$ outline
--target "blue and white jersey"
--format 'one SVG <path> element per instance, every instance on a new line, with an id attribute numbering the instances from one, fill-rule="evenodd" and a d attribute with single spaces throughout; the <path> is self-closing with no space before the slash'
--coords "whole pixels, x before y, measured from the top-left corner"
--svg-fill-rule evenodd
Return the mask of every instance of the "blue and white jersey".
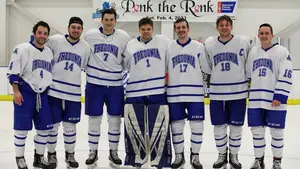
<path id="1" fill-rule="evenodd" d="M 86 69 L 87 62 L 92 53 L 89 45 L 85 41 L 81 39 L 75 43 L 71 43 L 71 42 L 67 40 L 68 35 L 55 35 L 50 38 L 46 45 L 51 49 L 54 55 L 53 66 L 53 83 L 50 88 L 48 95 L 65 100 L 74 101 L 78 102 L 81 101 L 81 82 L 82 84 L 81 71 L 82 69 Z"/>
<path id="2" fill-rule="evenodd" d="M 32 43 L 23 43 L 15 46 L 14 50 L 12 54 L 7 73 L 10 83 L 15 83 L 19 85 L 20 79 L 24 81 L 29 84 L 33 91 L 37 93 L 41 93 L 45 91 L 49 87 L 52 82 L 52 66 L 51 62 L 53 58 L 52 52 L 46 45 L 43 49 L 38 48 Z"/>
<path id="3" fill-rule="evenodd" d="M 133 97 L 154 95 L 158 94 L 162 94 L 166 92 L 166 84 L 165 77 L 166 79 L 167 46 L 170 41 L 168 38 L 162 35 L 154 35 L 150 41 L 146 42 L 142 42 L 139 37 L 132 40 L 128 42 L 125 53 L 126 60 L 125 62 L 125 66 L 129 72 L 130 76 L 126 88 L 126 97 Z"/>
<path id="4" fill-rule="evenodd" d="M 201 68 L 207 68 L 200 65 L 207 59 L 201 59 L 206 57 L 205 50 L 203 45 L 197 41 L 189 39 L 185 44 L 180 44 L 178 40 L 173 40 L 168 46 L 168 50 L 167 54 L 168 60 L 168 70 L 167 68 L 168 75 L 167 98 L 169 103 L 180 102 L 203 102 L 204 100 L 203 78 Z M 208 64 L 202 64 L 205 66 Z"/>
<path id="5" fill-rule="evenodd" d="M 257 46 L 252 49 L 249 54 L 249 58 L 247 64 L 247 76 L 251 79 L 251 83 L 249 101 L 248 108 L 262 108 L 270 110 L 286 110 L 287 106 L 287 100 L 290 92 L 292 88 L 292 77 L 293 71 L 291 58 L 288 51 L 285 47 L 275 44 L 273 46 L 267 49 L 262 49 L 261 46 Z M 272 107 L 271 104 L 273 100 L 281 101 L 281 105 L 278 107 Z"/>
<path id="6" fill-rule="evenodd" d="M 113 34 L 109 35 L 104 35 L 102 26 L 99 28 L 95 28 L 87 31 L 85 35 L 85 39 L 93 49 L 93 56 L 89 60 L 87 67 L 87 76 L 86 78 L 88 83 L 99 85 L 110 86 L 122 86 L 123 84 L 122 76 L 123 68 L 123 54 L 125 50 L 127 42 L 130 40 L 129 34 L 124 31 L 119 29 L 115 29 Z"/>
<path id="7" fill-rule="evenodd" d="M 205 48 L 208 56 L 207 59 L 211 70 L 205 73 L 211 74 L 210 81 L 210 91 L 209 95 L 211 100 L 232 100 L 243 99 L 248 97 L 248 81 L 246 75 L 245 67 L 249 52 L 252 47 L 251 40 L 244 36 L 234 35 L 231 40 L 224 43 L 219 40 L 219 37 L 212 37 L 208 38 L 205 42 Z"/>

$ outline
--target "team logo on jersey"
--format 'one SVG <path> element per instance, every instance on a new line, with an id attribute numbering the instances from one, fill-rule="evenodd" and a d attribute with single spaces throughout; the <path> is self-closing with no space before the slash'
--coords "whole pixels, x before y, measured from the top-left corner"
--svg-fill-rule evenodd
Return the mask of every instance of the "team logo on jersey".
<path id="1" fill-rule="evenodd" d="M 259 68 L 262 67 L 264 67 L 269 68 L 273 73 L 273 64 L 271 59 L 263 58 L 259 58 L 261 59 L 254 60 L 253 63 L 253 71 L 254 71 Z"/>
<path id="2" fill-rule="evenodd" d="M 33 60 L 32 67 L 32 72 L 36 69 L 40 68 L 46 70 L 51 73 L 52 71 L 52 66 L 51 62 L 48 62 L 44 60 L 42 60 L 36 59 L 38 60 Z"/>
<path id="3" fill-rule="evenodd" d="M 241 48 L 239 54 L 240 56 L 244 56 L 244 50 L 245 49 Z"/>
<path id="4" fill-rule="evenodd" d="M 94 46 L 94 53 L 105 52 L 111 53 L 111 54 L 115 55 L 116 58 L 118 55 L 118 46 L 116 46 L 112 44 L 97 44 L 95 45 Z"/>
<path id="5" fill-rule="evenodd" d="M 291 61 L 291 58 L 289 54 L 288 57 L 285 59 Z"/>
<path id="6" fill-rule="evenodd" d="M 215 67 L 218 63 L 225 61 L 228 61 L 233 63 L 237 65 L 238 65 L 238 58 L 236 53 L 228 52 L 224 52 L 226 53 L 220 53 L 216 54 L 213 58 L 214 58 L 214 63 Z"/>
<path id="7" fill-rule="evenodd" d="M 172 58 L 173 68 L 175 68 L 175 66 L 181 63 L 187 63 L 191 65 L 191 66 L 195 68 L 195 57 L 191 55 L 185 54 L 182 54 L 178 55 Z"/>
<path id="8" fill-rule="evenodd" d="M 160 53 L 159 55 L 159 50 L 156 48 L 150 48 L 152 49 L 147 49 L 139 51 L 133 54 L 135 62 L 135 64 L 141 60 L 145 58 L 152 57 L 156 58 L 161 60 Z"/>
<path id="9" fill-rule="evenodd" d="M 57 63 L 61 61 L 71 61 L 78 65 L 80 68 L 81 66 L 82 59 L 81 56 L 78 55 L 74 53 L 68 52 L 61 52 L 57 61 Z"/>
<path id="10" fill-rule="evenodd" d="M 12 52 L 15 54 L 18 54 L 18 48 L 14 48 L 16 49 Z"/>

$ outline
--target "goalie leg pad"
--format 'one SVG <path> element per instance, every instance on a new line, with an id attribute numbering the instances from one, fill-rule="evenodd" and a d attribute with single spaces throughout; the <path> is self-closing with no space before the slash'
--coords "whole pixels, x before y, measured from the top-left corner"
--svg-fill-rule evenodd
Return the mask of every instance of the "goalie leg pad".
<path id="1" fill-rule="evenodd" d="M 151 155 L 151 166 L 154 166 L 159 168 L 166 167 L 170 167 L 172 158 L 172 154 L 171 141 L 169 124 L 169 109 L 167 105 L 152 104 L 154 105 L 148 105 L 148 110 L 146 116 L 148 123 L 149 143 L 149 147 L 148 148 Z"/>
<path id="2" fill-rule="evenodd" d="M 141 165 L 147 162 L 148 157 L 147 156 L 146 134 L 145 111 L 145 105 L 143 104 L 127 104 L 125 105 L 124 114 L 124 126 L 125 124 L 124 130 L 125 128 L 124 137 L 126 154 L 125 161 L 124 165 L 130 165 L 132 166 Z"/>

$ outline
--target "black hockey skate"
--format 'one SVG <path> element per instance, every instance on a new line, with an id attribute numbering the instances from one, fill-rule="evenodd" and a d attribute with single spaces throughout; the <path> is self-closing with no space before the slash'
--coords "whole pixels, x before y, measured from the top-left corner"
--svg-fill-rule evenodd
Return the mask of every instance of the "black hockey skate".
<path id="1" fill-rule="evenodd" d="M 40 155 L 35 152 L 34 156 L 34 160 L 33 165 L 34 169 L 49 169 L 49 165 L 47 160 L 46 159 L 45 157 L 44 159 L 44 155 Z"/>
<path id="2" fill-rule="evenodd" d="M 86 164 L 88 168 L 89 169 L 95 169 L 93 168 L 97 167 L 98 153 L 98 151 L 96 150 L 90 150 L 89 156 L 85 163 L 86 163 Z"/>
<path id="3" fill-rule="evenodd" d="M 202 169 L 203 167 L 199 160 L 199 153 L 192 153 L 191 151 L 190 158 L 190 163 L 193 169 Z"/>
<path id="4" fill-rule="evenodd" d="M 110 167 L 115 168 L 120 168 L 121 163 L 122 165 L 122 160 L 119 158 L 117 150 L 110 150 L 109 157 L 109 163 Z"/>
<path id="5" fill-rule="evenodd" d="M 274 158 L 273 160 L 273 164 L 272 169 L 282 169 L 281 166 L 281 157 L 280 159 Z"/>
<path id="6" fill-rule="evenodd" d="M 67 165 L 67 169 L 75 169 L 79 167 L 79 163 L 75 160 L 74 152 L 72 153 L 65 152 L 65 161 Z"/>
<path id="7" fill-rule="evenodd" d="M 49 169 L 56 169 L 57 167 L 57 162 L 58 164 L 57 159 L 56 152 L 52 153 L 48 152 L 47 159 L 48 157 Z"/>
<path id="8" fill-rule="evenodd" d="M 135 167 L 135 169 L 141 169 L 142 165 L 140 164 L 136 164 L 132 167 Z"/>
<path id="9" fill-rule="evenodd" d="M 265 169 L 264 158 L 264 156 L 260 158 L 255 158 L 255 160 L 252 165 L 250 169 Z"/>
<path id="10" fill-rule="evenodd" d="M 22 157 L 16 157 L 16 161 L 18 168 L 19 169 L 28 169 L 28 167 L 25 160 L 24 156 Z"/>
<path id="11" fill-rule="evenodd" d="M 230 154 L 229 157 L 230 168 L 233 169 L 242 169 L 242 165 L 238 160 L 238 154 L 232 155 L 234 154 Z"/>
<path id="12" fill-rule="evenodd" d="M 182 153 L 179 153 L 175 154 L 175 161 L 171 164 L 171 168 L 174 169 L 183 169 L 185 163 L 185 159 L 183 151 Z"/>
<path id="13" fill-rule="evenodd" d="M 213 164 L 213 168 L 216 169 L 227 169 L 227 162 L 228 164 L 227 156 L 228 156 L 227 152 L 223 154 L 218 153 L 220 154 L 219 155 L 217 161 Z"/>

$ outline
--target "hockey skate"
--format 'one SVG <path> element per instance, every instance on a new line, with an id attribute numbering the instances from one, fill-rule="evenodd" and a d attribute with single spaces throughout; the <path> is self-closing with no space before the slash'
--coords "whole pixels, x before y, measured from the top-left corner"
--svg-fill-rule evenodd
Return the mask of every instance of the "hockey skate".
<path id="1" fill-rule="evenodd" d="M 97 152 L 99 151 L 95 150 L 90 150 L 89 156 L 85 163 L 86 163 L 88 169 L 93 169 L 97 167 L 98 154 Z"/>
<path id="2" fill-rule="evenodd" d="M 242 164 L 238 161 L 238 154 L 233 155 L 235 154 L 231 154 L 230 153 L 229 158 L 230 169 L 241 169 L 242 168 Z"/>
<path id="3" fill-rule="evenodd" d="M 192 167 L 192 169 L 202 169 L 203 167 L 199 160 L 199 154 L 197 153 L 192 153 L 191 151 L 190 158 L 190 163 Z"/>
<path id="4" fill-rule="evenodd" d="M 47 160 L 45 159 L 43 155 L 40 155 L 35 153 L 34 156 L 34 160 L 33 165 L 34 169 L 49 169 L 49 165 Z"/>
<path id="5" fill-rule="evenodd" d="M 260 157 L 262 158 L 256 158 L 252 165 L 250 169 L 265 169 L 264 158 L 265 157 Z"/>
<path id="6" fill-rule="evenodd" d="M 137 164 L 133 167 L 135 167 L 135 169 L 141 169 L 142 165 L 141 164 Z"/>
<path id="7" fill-rule="evenodd" d="M 109 157 L 109 163 L 110 167 L 115 168 L 120 168 L 121 163 L 122 165 L 122 160 L 119 158 L 117 150 L 110 150 Z"/>
<path id="8" fill-rule="evenodd" d="M 65 161 L 67 165 L 67 169 L 75 169 L 79 167 L 79 163 L 75 160 L 74 152 L 72 153 L 65 152 Z"/>
<path id="9" fill-rule="evenodd" d="M 19 169 L 28 169 L 28 166 L 27 165 L 24 157 L 16 157 L 16 161 L 18 168 Z"/>
<path id="10" fill-rule="evenodd" d="M 52 153 L 48 152 L 47 159 L 48 157 L 49 169 L 56 169 L 57 167 L 57 162 L 58 164 L 57 159 L 56 152 Z"/>
<path id="11" fill-rule="evenodd" d="M 281 159 L 276 159 L 274 158 L 273 160 L 273 164 L 272 169 L 282 169 L 281 166 Z"/>
<path id="12" fill-rule="evenodd" d="M 227 162 L 228 164 L 227 156 L 227 152 L 223 154 L 218 153 L 220 154 L 219 155 L 217 161 L 213 164 L 213 168 L 216 169 L 227 169 Z"/>
<path id="13" fill-rule="evenodd" d="M 183 152 L 181 153 L 177 153 L 175 156 L 175 161 L 171 164 L 171 168 L 174 169 L 182 169 L 184 168 L 185 160 L 184 154 Z"/>

